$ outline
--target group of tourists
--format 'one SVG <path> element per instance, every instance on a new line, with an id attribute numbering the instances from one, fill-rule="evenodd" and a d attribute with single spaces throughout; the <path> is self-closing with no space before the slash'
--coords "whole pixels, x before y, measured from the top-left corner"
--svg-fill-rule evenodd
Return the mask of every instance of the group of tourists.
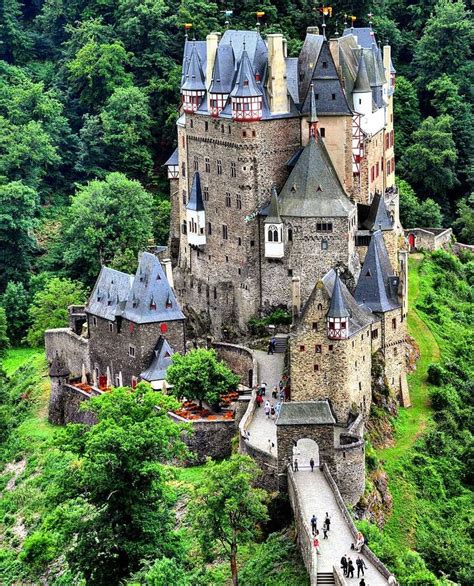
<path id="1" fill-rule="evenodd" d="M 256 401 L 257 407 L 261 407 L 264 403 L 264 410 L 268 420 L 271 417 L 274 421 L 279 413 L 281 406 L 285 399 L 285 385 L 282 379 L 277 387 L 276 384 L 272 391 L 272 399 L 277 400 L 277 403 L 271 402 L 266 398 L 267 382 L 262 382 L 259 387 L 254 388 L 256 392 Z"/>
<path id="2" fill-rule="evenodd" d="M 319 539 L 320 541 L 320 533 L 317 526 L 317 518 L 314 513 L 310 521 L 313 538 L 313 544 L 316 550 L 317 554 L 320 554 L 320 550 L 319 548 L 320 544 Z M 322 528 L 323 535 L 323 539 L 328 539 L 328 533 L 330 529 L 331 521 L 329 514 L 326 511 L 324 522 Z"/>
<path id="3" fill-rule="evenodd" d="M 354 578 L 355 567 L 352 559 L 345 554 L 341 559 L 341 568 L 345 577 L 350 578 Z M 367 567 L 363 559 L 359 555 L 355 562 L 357 569 L 357 578 L 364 576 L 364 571 Z M 364 578 L 360 581 L 359 586 L 367 586 Z"/>

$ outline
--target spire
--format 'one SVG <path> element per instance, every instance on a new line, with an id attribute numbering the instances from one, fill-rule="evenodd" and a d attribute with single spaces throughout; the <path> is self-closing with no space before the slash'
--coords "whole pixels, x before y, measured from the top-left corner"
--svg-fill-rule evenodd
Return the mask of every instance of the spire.
<path id="1" fill-rule="evenodd" d="M 189 201 L 186 207 L 188 210 L 197 211 L 203 211 L 205 210 L 203 202 L 199 172 L 196 171 L 194 175 L 193 180 Z"/>
<path id="2" fill-rule="evenodd" d="M 188 68 L 186 74 L 185 81 L 182 87 L 183 90 L 196 91 L 200 91 L 204 92 L 206 89 L 204 79 L 198 54 L 193 42 Z"/>
<path id="3" fill-rule="evenodd" d="M 220 64 L 219 55 L 219 50 L 216 50 L 214 66 L 211 85 L 209 89 L 210 93 L 222 93 L 221 80 Z"/>
<path id="4" fill-rule="evenodd" d="M 330 306 L 327 316 L 329 318 L 346 318 L 350 316 L 350 313 L 343 298 L 339 274 L 339 270 L 335 270 L 336 274 L 332 294 Z"/>
<path id="5" fill-rule="evenodd" d="M 357 75 L 355 81 L 353 91 L 363 93 L 367 92 L 371 92 L 364 55 L 361 50 L 360 57 L 358 67 Z"/>
<path id="6" fill-rule="evenodd" d="M 261 90 L 256 83 L 254 70 L 245 47 L 242 52 L 239 68 L 237 73 L 236 82 L 231 94 L 232 97 L 258 97 L 263 95 Z"/>
<path id="7" fill-rule="evenodd" d="M 280 215 L 278 197 L 277 191 L 275 186 L 272 187 L 272 192 L 267 218 L 265 219 L 265 223 L 271 223 L 275 224 L 282 223 Z"/>
<path id="8" fill-rule="evenodd" d="M 314 85 L 315 84 L 311 83 L 310 90 L 310 106 L 309 129 L 309 136 L 314 137 L 316 141 L 318 137 L 318 124 L 319 120 L 317 115 L 316 104 L 316 100 L 314 90 Z"/>

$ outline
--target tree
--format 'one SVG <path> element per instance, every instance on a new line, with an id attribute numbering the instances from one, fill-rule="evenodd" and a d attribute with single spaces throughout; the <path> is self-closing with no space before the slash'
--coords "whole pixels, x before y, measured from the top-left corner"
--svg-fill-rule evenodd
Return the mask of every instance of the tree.
<path id="1" fill-rule="evenodd" d="M 413 133 L 417 130 L 421 122 L 420 106 L 415 86 L 406 78 L 402 76 L 397 76 L 396 90 L 393 107 L 394 111 L 395 135 L 395 148 L 397 160 L 401 158 L 406 149 L 412 142 Z"/>
<path id="2" fill-rule="evenodd" d="M 59 440 L 62 452 L 69 453 L 69 465 L 63 467 L 55 488 L 58 504 L 57 511 L 47 523 L 50 528 L 63 527 L 61 511 L 68 507 L 84 509 L 84 514 L 79 515 L 66 531 L 66 557 L 71 568 L 83 574 L 88 584 L 118 584 L 132 572 L 137 571 L 142 561 L 149 561 L 162 557 L 175 557 L 179 554 L 177 538 L 174 533 L 173 493 L 168 484 L 171 472 L 165 463 L 185 457 L 187 451 L 180 437 L 184 426 L 178 425 L 167 416 L 168 411 L 178 406 L 174 398 L 152 391 L 148 384 L 140 383 L 135 390 L 128 388 L 118 388 L 88 402 L 87 409 L 95 413 L 97 425 L 69 425 Z"/>
<path id="3" fill-rule="evenodd" d="M 28 36 L 22 29 L 20 22 L 21 10 L 21 6 L 19 0 L 3 0 L 0 4 L 0 59 L 4 60 L 9 63 L 13 63 L 15 59 L 29 49 L 30 42 Z"/>
<path id="4" fill-rule="evenodd" d="M 22 282 L 17 283 L 11 280 L 7 285 L 5 292 L 1 300 L 1 305 L 5 310 L 7 318 L 9 337 L 12 343 L 16 345 L 21 344 L 27 333 L 29 322 L 28 310 L 30 301 L 30 297 Z"/>
<path id="5" fill-rule="evenodd" d="M 463 200 L 457 206 L 458 216 L 453 225 L 453 226 L 461 241 L 467 244 L 474 244 L 474 194 L 471 194 L 470 197 Z"/>
<path id="6" fill-rule="evenodd" d="M 223 362 L 218 360 L 215 350 L 196 349 L 184 355 L 176 353 L 172 356 L 172 362 L 167 371 L 167 380 L 173 387 L 172 392 L 177 398 L 197 399 L 201 408 L 204 400 L 210 405 L 215 405 L 219 403 L 220 395 L 235 387 L 240 379 Z"/>
<path id="7" fill-rule="evenodd" d="M 31 326 L 28 331 L 27 340 L 30 346 L 35 347 L 43 344 L 45 330 L 53 328 L 66 327 L 68 324 L 68 305 L 81 304 L 85 302 L 86 296 L 82 284 L 66 279 L 56 278 L 52 278 L 43 289 L 35 294 L 32 304 L 29 310 L 29 317 L 31 321 Z"/>
<path id="8" fill-rule="evenodd" d="M 417 79 L 418 89 L 423 90 L 434 79 L 444 73 L 462 77 L 461 73 L 465 64 L 470 58 L 474 36 L 474 27 L 470 14 L 462 0 L 438 0 L 433 13 L 426 24 L 423 34 L 416 47 L 413 63 L 418 74 Z M 435 62 L 437 67 L 432 67 Z"/>
<path id="9" fill-rule="evenodd" d="M 154 236 L 157 244 L 166 245 L 168 241 L 170 223 L 171 207 L 171 203 L 169 199 L 161 198 L 155 198 L 155 202 L 157 209 L 155 216 Z"/>
<path id="10" fill-rule="evenodd" d="M 215 551 L 217 547 L 223 548 L 230 562 L 233 585 L 238 586 L 237 552 L 239 546 L 250 541 L 257 534 L 257 524 L 268 519 L 267 508 L 265 503 L 268 498 L 266 491 L 252 487 L 259 474 L 259 468 L 250 457 L 242 455 L 233 455 L 230 459 L 217 463 L 211 461 L 206 464 L 207 470 L 201 485 L 196 490 L 190 512 L 192 524 L 204 551 L 209 552 L 210 547 Z"/>
<path id="11" fill-rule="evenodd" d="M 442 226 L 442 216 L 440 206 L 430 198 L 422 202 L 418 200 L 412 187 L 404 179 L 397 179 L 397 184 L 400 199 L 399 204 L 401 222 L 404 228 L 427 227 L 437 228 Z"/>
<path id="12" fill-rule="evenodd" d="M 0 306 L 0 359 L 4 358 L 8 349 L 10 345 L 10 342 L 8 334 L 8 327 L 6 315 L 4 308 Z"/>
<path id="13" fill-rule="evenodd" d="M 9 280 L 23 281 L 27 280 L 30 259 L 35 243 L 31 234 L 34 224 L 34 216 L 37 208 L 38 198 L 36 191 L 19 181 L 0 185 L 0 248 L 1 252 L 0 259 L 0 291 L 4 290 Z"/>
<path id="14" fill-rule="evenodd" d="M 152 121 L 149 107 L 148 98 L 139 87 L 122 87 L 115 90 L 109 99 L 100 115 L 103 128 L 103 142 L 107 146 L 112 169 L 122 171 L 136 177 L 149 175 L 153 166 L 153 160 L 150 147 L 152 141 L 151 132 Z"/>
<path id="15" fill-rule="evenodd" d="M 452 117 L 444 115 L 437 118 L 429 117 L 423 121 L 420 127 L 413 135 L 413 144 L 407 148 L 400 161 L 400 175 L 408 181 L 420 195 L 434 195 L 438 201 L 442 201 L 446 198 L 447 192 L 455 186 L 457 182 L 455 172 L 457 155 L 452 132 Z"/>
<path id="16" fill-rule="evenodd" d="M 80 188 L 73 198 L 64 229 L 64 261 L 71 275 L 82 280 L 88 284 L 92 284 L 98 275 L 101 265 L 112 262 L 116 257 L 129 257 L 126 251 L 132 251 L 136 258 L 139 251 L 149 244 L 153 236 L 153 198 L 141 185 L 138 181 L 131 180 L 121 173 L 109 173 L 103 181 L 95 180 Z M 113 263 L 116 268 L 122 268 L 118 263 Z"/>

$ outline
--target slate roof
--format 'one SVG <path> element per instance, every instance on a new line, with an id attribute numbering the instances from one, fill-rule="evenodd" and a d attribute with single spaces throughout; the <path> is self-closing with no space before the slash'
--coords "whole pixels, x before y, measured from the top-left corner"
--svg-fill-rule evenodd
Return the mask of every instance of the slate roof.
<path id="1" fill-rule="evenodd" d="M 272 223 L 276 224 L 281 223 L 281 219 L 279 210 L 279 206 L 278 195 L 275 187 L 272 187 L 272 193 L 270 203 L 268 207 L 267 214 L 268 214 L 265 220 L 265 223 Z"/>
<path id="2" fill-rule="evenodd" d="M 292 170 L 280 194 L 280 216 L 303 217 L 340 217 L 347 216 L 354 210 L 354 206 L 348 198 L 333 166 L 325 146 L 321 138 L 317 140 L 311 137 Z"/>
<path id="3" fill-rule="evenodd" d="M 178 166 L 179 162 L 178 155 L 178 148 L 176 148 L 168 159 L 164 164 L 163 166 Z"/>
<path id="4" fill-rule="evenodd" d="M 349 331 L 349 338 L 355 334 L 372 323 L 378 321 L 378 318 L 372 314 L 371 310 L 358 304 L 356 299 L 351 294 L 344 283 L 339 278 L 339 294 L 336 289 L 336 295 L 340 294 L 342 298 L 342 302 L 349 313 L 348 327 Z M 332 269 L 323 277 L 322 281 L 328 294 L 332 300 L 336 279 L 336 271 Z"/>
<path id="5" fill-rule="evenodd" d="M 286 402 L 282 404 L 279 415 L 276 421 L 276 425 L 332 425 L 336 424 L 336 420 L 332 412 L 329 402 L 326 400 L 319 401 L 295 402 Z"/>
<path id="6" fill-rule="evenodd" d="M 151 363 L 147 369 L 140 374 L 141 378 L 149 382 L 164 380 L 166 379 L 166 373 L 168 366 L 172 363 L 171 356 L 175 353 L 164 337 L 160 336 L 156 345 Z"/>
<path id="7" fill-rule="evenodd" d="M 224 45 L 220 44 L 216 52 L 212 80 L 209 92 L 219 94 L 229 94 L 232 88 L 235 75 L 235 61 L 233 49 L 231 45 Z"/>
<path id="8" fill-rule="evenodd" d="M 288 91 L 295 105 L 299 103 L 299 89 L 298 66 L 298 58 L 289 58 L 285 58 L 286 68 L 286 72 Z"/>
<path id="9" fill-rule="evenodd" d="M 241 58 L 234 87 L 230 94 L 233 97 L 255 97 L 264 95 L 261 89 L 255 79 L 255 73 L 246 50 L 244 48 Z"/>
<path id="10" fill-rule="evenodd" d="M 109 320 L 114 321 L 117 314 L 120 314 L 129 295 L 133 284 L 133 276 L 123 272 L 105 266 L 102 267 L 85 309 L 90 314 Z"/>
<path id="11" fill-rule="evenodd" d="M 197 56 L 202 78 L 204 81 L 205 76 L 207 56 L 206 41 L 190 41 L 186 40 L 184 48 L 182 67 L 181 87 L 182 89 L 186 81 L 186 76 L 188 72 L 191 60 L 191 56 L 193 53 Z M 193 88 L 185 88 L 189 90 Z"/>
<path id="12" fill-rule="evenodd" d="M 341 282 L 338 271 L 336 273 L 332 293 L 330 307 L 328 313 L 328 317 L 339 318 L 346 318 L 350 316 L 350 312 L 346 305 L 342 292 Z"/>
<path id="13" fill-rule="evenodd" d="M 370 92 L 371 90 L 368 77 L 366 65 L 365 63 L 365 59 L 361 58 L 360 57 L 358 66 L 357 75 L 354 84 L 353 91 L 364 93 L 362 92 Z"/>
<path id="14" fill-rule="evenodd" d="M 300 100 L 307 96 L 313 75 L 314 70 L 324 39 L 323 35 L 307 34 L 298 58 L 298 79 Z"/>
<path id="15" fill-rule="evenodd" d="M 393 229 L 393 222 L 387 208 L 384 197 L 381 193 L 376 193 L 371 203 L 368 216 L 362 224 L 362 228 L 369 230 L 373 229 L 389 230 Z"/>
<path id="16" fill-rule="evenodd" d="M 366 48 L 370 48 L 373 42 L 375 42 L 375 33 L 371 27 L 356 27 L 352 28 L 348 28 L 344 29 L 343 36 L 354 35 L 356 38 L 358 44 L 362 47 Z"/>
<path id="17" fill-rule="evenodd" d="M 243 51 L 245 50 L 255 70 L 258 70 L 262 79 L 267 63 L 268 49 L 258 31 L 248 31 L 230 29 L 225 31 L 218 46 L 231 45 L 237 63 L 241 61 Z"/>
<path id="18" fill-rule="evenodd" d="M 135 323 L 150 323 L 183 320 L 184 316 L 180 308 L 173 291 L 168 282 L 160 262 L 155 255 L 143 251 L 140 258 L 138 267 L 123 313 L 123 317 Z"/>
<path id="19" fill-rule="evenodd" d="M 202 91 L 206 91 L 205 79 L 198 52 L 193 45 L 190 56 L 188 65 L 185 76 L 184 82 L 182 86 L 182 90 Z"/>
<path id="20" fill-rule="evenodd" d="M 398 299 L 398 293 L 399 277 L 395 276 L 389 258 L 381 230 L 379 230 L 373 233 L 359 278 L 354 294 L 356 301 L 375 312 L 385 312 L 400 307 Z"/>
<path id="21" fill-rule="evenodd" d="M 200 178 L 199 172 L 196 171 L 194 174 L 192 186 L 190 195 L 188 203 L 186 206 L 187 209 L 195 211 L 205 211 L 203 201 Z"/>
<path id="22" fill-rule="evenodd" d="M 314 88 L 314 84 L 311 84 L 310 91 L 310 111 L 309 122 L 313 123 L 318 121 L 318 117 L 317 112 L 315 95 Z"/>

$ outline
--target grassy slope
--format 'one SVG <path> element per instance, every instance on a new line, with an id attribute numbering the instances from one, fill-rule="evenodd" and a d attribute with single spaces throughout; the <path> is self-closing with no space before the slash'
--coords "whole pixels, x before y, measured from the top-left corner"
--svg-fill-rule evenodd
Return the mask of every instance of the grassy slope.
<path id="1" fill-rule="evenodd" d="M 419 346 L 420 354 L 416 369 L 408 378 L 412 407 L 406 409 L 402 408 L 395 422 L 395 445 L 378 451 L 378 456 L 384 463 L 384 467 L 389 476 L 389 487 L 393 497 L 393 512 L 384 529 L 391 537 L 401 539 L 409 547 L 414 546 L 414 533 L 416 525 L 416 502 L 413 485 L 405 480 L 403 458 L 413 445 L 418 436 L 430 421 L 431 413 L 429 402 L 429 385 L 427 381 L 427 370 L 430 363 L 438 361 L 440 357 L 440 350 L 437 342 L 430 330 L 416 311 L 415 306 L 420 288 L 420 267 L 423 259 L 423 255 L 411 255 L 409 262 L 409 303 L 408 330 Z"/>

